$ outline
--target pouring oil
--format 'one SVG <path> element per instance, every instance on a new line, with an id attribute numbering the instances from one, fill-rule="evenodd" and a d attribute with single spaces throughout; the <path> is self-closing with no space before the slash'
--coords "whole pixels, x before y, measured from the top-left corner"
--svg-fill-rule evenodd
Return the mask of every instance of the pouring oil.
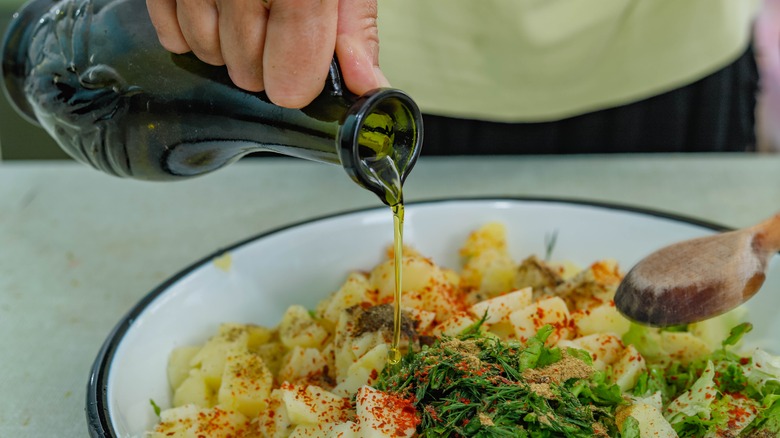
<path id="1" fill-rule="evenodd" d="M 402 356 L 399 348 L 401 332 L 401 312 L 402 290 L 403 243 L 404 206 L 403 202 L 400 202 L 391 208 L 393 213 L 394 233 L 394 268 L 395 279 L 394 302 L 394 315 L 393 336 L 389 356 L 389 363 L 394 364 L 399 362 Z"/>
<path id="2" fill-rule="evenodd" d="M 359 146 L 365 150 L 361 163 L 375 181 L 384 188 L 385 196 L 384 201 L 391 209 L 393 215 L 394 237 L 393 241 L 395 286 L 394 293 L 394 310 L 393 335 L 388 359 L 391 364 L 398 363 L 402 356 L 400 349 L 401 325 L 403 246 L 403 235 L 404 209 L 402 187 L 402 181 L 398 165 L 393 156 L 393 122 L 390 116 L 380 113 L 373 113 L 367 117 L 359 138 Z"/>

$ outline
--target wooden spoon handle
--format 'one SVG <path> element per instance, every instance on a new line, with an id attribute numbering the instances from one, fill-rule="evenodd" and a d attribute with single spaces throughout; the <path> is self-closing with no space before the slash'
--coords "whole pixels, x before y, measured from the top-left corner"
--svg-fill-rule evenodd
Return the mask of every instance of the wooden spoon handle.
<path id="1" fill-rule="evenodd" d="M 754 227 L 755 232 L 754 245 L 756 245 L 763 251 L 770 253 L 780 251 L 780 213 L 777 213 L 772 217 L 760 223 Z"/>

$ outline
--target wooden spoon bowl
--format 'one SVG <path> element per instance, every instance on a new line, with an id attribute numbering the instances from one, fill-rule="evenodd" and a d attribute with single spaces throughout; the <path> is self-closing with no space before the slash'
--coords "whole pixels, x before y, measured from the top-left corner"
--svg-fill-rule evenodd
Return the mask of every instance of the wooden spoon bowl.
<path id="1" fill-rule="evenodd" d="M 780 212 L 771 218 L 749 228 L 709 236 L 676 243 L 653 253 L 636 264 L 627 274 L 617 289 L 614 302 L 619 311 L 633 321 L 659 327 L 692 323 L 713 317 L 726 312 L 740 305 L 757 293 L 764 282 L 767 265 L 773 254 L 780 250 Z"/>

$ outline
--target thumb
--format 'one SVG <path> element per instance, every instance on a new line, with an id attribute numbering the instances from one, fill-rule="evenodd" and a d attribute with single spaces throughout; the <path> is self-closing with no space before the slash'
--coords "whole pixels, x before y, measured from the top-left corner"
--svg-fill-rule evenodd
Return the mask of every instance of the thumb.
<path id="1" fill-rule="evenodd" d="M 339 8 L 338 27 L 336 43 L 336 53 L 347 88 L 354 93 L 359 95 L 375 88 L 388 87 L 389 83 L 379 67 L 379 42 L 377 24 L 377 0 L 339 0 Z"/>

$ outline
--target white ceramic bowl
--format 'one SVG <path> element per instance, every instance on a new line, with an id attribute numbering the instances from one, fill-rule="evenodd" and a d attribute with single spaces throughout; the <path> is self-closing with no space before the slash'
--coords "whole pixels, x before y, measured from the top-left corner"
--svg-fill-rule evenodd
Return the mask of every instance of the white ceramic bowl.
<path id="1" fill-rule="evenodd" d="M 369 270 L 382 260 L 385 249 L 392 243 L 392 216 L 386 207 L 341 214 L 288 226 L 241 242 L 228 249 L 232 262 L 229 270 L 220 269 L 212 262 L 225 251 L 210 255 L 167 281 L 149 294 L 124 317 L 108 337 L 96 360 L 89 380 L 86 410 L 90 434 L 96 437 L 135 437 L 154 426 L 155 418 L 149 399 L 164 407 L 169 405 L 170 395 L 166 378 L 167 357 L 174 347 L 205 341 L 222 322 L 252 322 L 264 325 L 276 325 L 285 309 L 293 303 L 311 307 L 339 286 L 351 270 Z M 423 202 L 408 205 L 406 212 L 405 241 L 443 266 L 458 268 L 458 249 L 469 232 L 490 221 L 501 221 L 507 225 L 509 246 L 516 261 L 530 254 L 544 255 L 546 236 L 558 232 L 553 259 L 574 261 L 584 266 L 599 259 L 612 258 L 617 260 L 625 271 L 645 255 L 666 244 L 723 230 L 721 226 L 662 213 L 619 206 L 575 201 L 536 199 L 466 199 Z M 780 332 L 780 322 L 774 317 L 780 301 L 780 257 L 774 257 L 763 291 L 748 303 L 749 319 L 756 326 L 749 339 L 775 353 L 780 353 L 780 340 L 769 335 Z"/>

